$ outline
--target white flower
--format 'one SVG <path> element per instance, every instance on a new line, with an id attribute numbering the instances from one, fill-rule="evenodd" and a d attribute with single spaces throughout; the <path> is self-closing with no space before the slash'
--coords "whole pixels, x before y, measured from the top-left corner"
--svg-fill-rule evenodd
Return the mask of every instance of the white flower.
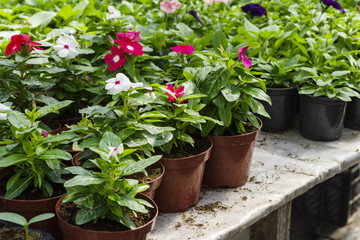
<path id="1" fill-rule="evenodd" d="M 143 87 L 143 83 L 132 83 L 128 78 L 128 77 L 121 73 L 117 73 L 116 78 L 112 78 L 106 81 L 108 83 L 105 85 L 105 89 L 108 90 L 108 94 L 114 95 L 119 93 L 123 91 L 127 91 L 131 88 Z"/>
<path id="2" fill-rule="evenodd" d="M 118 162 L 118 157 L 117 155 L 122 153 L 124 151 L 123 144 L 121 144 L 117 147 L 108 147 L 110 151 L 107 156 L 107 158 L 110 158 L 111 156 L 114 157 L 115 157 L 115 158 Z"/>
<path id="3" fill-rule="evenodd" d="M 12 110 L 7 106 L 5 105 L 0 103 L 0 111 L 3 110 Z M 0 120 L 7 120 L 7 114 L 5 113 L 0 113 Z"/>
<path id="4" fill-rule="evenodd" d="M 56 44 L 54 47 L 54 49 L 60 57 L 64 58 L 66 57 L 72 59 L 70 58 L 74 58 L 79 54 L 78 47 L 79 49 L 79 45 L 75 39 L 74 36 L 65 34 L 63 34 L 57 39 Z"/>
<path id="5" fill-rule="evenodd" d="M 113 6 L 108 6 L 108 9 L 109 13 L 106 13 L 106 17 L 107 21 L 109 19 L 113 19 L 120 18 L 120 11 L 116 10 Z"/>
<path id="6" fill-rule="evenodd" d="M 152 98 L 152 99 L 156 99 L 156 96 L 154 92 L 153 91 L 152 87 L 146 87 L 144 88 L 150 92 L 146 93 L 145 94 L 145 95 Z"/>

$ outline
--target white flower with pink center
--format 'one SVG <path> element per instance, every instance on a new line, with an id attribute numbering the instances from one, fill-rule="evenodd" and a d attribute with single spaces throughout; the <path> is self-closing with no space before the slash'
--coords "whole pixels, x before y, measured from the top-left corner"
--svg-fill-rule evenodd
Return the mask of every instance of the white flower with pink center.
<path id="1" fill-rule="evenodd" d="M 56 44 L 54 47 L 54 49 L 60 57 L 65 58 L 75 58 L 79 53 L 79 45 L 75 39 L 74 36 L 70 35 L 64 34 L 57 39 Z"/>
<path id="2" fill-rule="evenodd" d="M 106 81 L 108 83 L 105 85 L 105 89 L 108 90 L 108 94 L 114 95 L 119 93 L 123 91 L 127 91 L 131 88 L 135 89 L 135 88 L 144 86 L 143 85 L 143 83 L 134 83 L 130 82 L 129 78 L 125 75 L 121 73 L 118 73 L 115 78 L 112 78 Z"/>
<path id="3" fill-rule="evenodd" d="M 108 6 L 108 9 L 109 13 L 106 13 L 106 18 L 107 20 L 111 19 L 115 19 L 120 18 L 121 15 L 119 10 L 117 10 L 112 6 Z"/>
<path id="4" fill-rule="evenodd" d="M 117 147 L 108 147 L 109 151 L 108 156 L 107 154 L 107 158 L 114 157 L 115 157 L 115 158 L 118 162 L 118 154 L 121 154 L 124 150 L 123 144 L 121 144 Z"/>

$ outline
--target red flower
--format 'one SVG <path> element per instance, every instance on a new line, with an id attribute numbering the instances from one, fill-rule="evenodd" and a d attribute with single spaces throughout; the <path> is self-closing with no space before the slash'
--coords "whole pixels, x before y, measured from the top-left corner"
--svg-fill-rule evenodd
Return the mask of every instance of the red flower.
<path id="1" fill-rule="evenodd" d="M 194 51 L 194 47 L 191 45 L 178 45 L 174 47 L 171 47 L 172 50 L 176 52 L 181 53 L 188 55 L 192 53 Z"/>
<path id="2" fill-rule="evenodd" d="M 139 32 L 131 31 L 132 32 L 128 32 L 124 33 L 120 32 L 116 34 L 120 41 L 121 40 L 124 38 L 128 38 L 133 42 L 139 42 L 141 39 L 139 35 L 140 34 L 140 30 Z"/>
<path id="3" fill-rule="evenodd" d="M 175 102 L 177 98 L 183 97 L 182 96 L 186 93 L 182 92 L 184 91 L 184 86 L 182 86 L 178 87 L 176 91 L 175 90 L 173 85 L 171 84 L 167 84 L 167 86 L 165 92 L 169 96 L 167 100 L 173 102 Z"/>
<path id="4" fill-rule="evenodd" d="M 37 45 L 41 45 L 41 44 L 36 42 L 30 41 L 30 36 L 26 34 L 21 34 L 19 35 L 13 35 L 11 38 L 11 42 L 7 45 L 5 53 L 6 53 L 6 56 L 8 56 L 13 53 L 19 50 L 21 51 L 22 50 L 22 46 L 25 42 L 25 47 L 30 51 L 31 51 L 35 48 L 41 50 L 43 50 L 40 48 L 35 46 Z"/>
<path id="5" fill-rule="evenodd" d="M 113 40 L 115 41 L 122 47 L 125 52 L 132 54 L 135 56 L 142 56 L 143 54 L 142 48 L 144 48 L 137 42 L 132 42 L 130 38 L 124 37 L 124 38 L 117 40 Z"/>
<path id="6" fill-rule="evenodd" d="M 112 54 L 107 54 L 105 57 L 105 63 L 111 67 L 107 68 L 111 71 L 113 71 L 123 66 L 126 60 L 124 52 L 121 48 L 117 48 L 117 46 L 113 45 L 110 50 Z"/>

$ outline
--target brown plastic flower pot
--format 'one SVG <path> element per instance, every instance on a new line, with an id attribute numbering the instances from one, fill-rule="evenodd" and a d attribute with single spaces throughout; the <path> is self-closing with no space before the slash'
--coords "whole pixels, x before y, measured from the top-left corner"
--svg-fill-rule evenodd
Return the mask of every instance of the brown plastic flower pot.
<path id="1" fill-rule="evenodd" d="M 165 173 L 160 186 L 155 193 L 155 200 L 159 207 L 159 212 L 177 212 L 184 211 L 198 202 L 205 165 L 205 162 L 209 159 L 212 148 L 212 142 L 211 146 L 205 151 L 199 154 L 193 156 L 180 158 L 163 158 L 159 160 L 165 166 Z"/>
<path id="2" fill-rule="evenodd" d="M 64 240 L 146 240 L 146 236 L 153 228 L 155 224 L 155 221 L 158 215 L 158 208 L 155 202 L 152 199 L 140 193 L 138 197 L 143 199 L 151 203 L 155 208 L 156 213 L 153 219 L 146 224 L 135 229 L 122 231 L 97 231 L 80 228 L 80 227 L 70 224 L 62 219 L 57 212 L 59 210 L 62 203 L 62 198 L 57 202 L 56 207 L 56 216 L 58 220 L 60 228 L 63 230 Z"/>
<path id="3" fill-rule="evenodd" d="M 259 136 L 260 130 L 258 130 L 247 134 L 232 136 L 210 136 L 211 139 L 214 145 L 210 158 L 206 164 L 204 175 L 203 184 L 213 188 L 226 187 L 237 187 L 243 185 L 247 182 L 255 143 L 257 137 Z"/>
<path id="4" fill-rule="evenodd" d="M 55 213 L 55 206 L 58 200 L 64 195 L 54 197 L 45 199 L 33 200 L 24 200 L 10 199 L 0 196 L 0 212 L 11 212 L 19 214 L 24 217 L 29 221 L 32 218 L 38 215 L 45 213 Z M 61 230 L 58 225 L 56 217 L 44 221 L 38 222 L 31 224 L 31 227 L 47 232 L 54 236 L 57 239 L 62 239 L 62 234 Z"/>

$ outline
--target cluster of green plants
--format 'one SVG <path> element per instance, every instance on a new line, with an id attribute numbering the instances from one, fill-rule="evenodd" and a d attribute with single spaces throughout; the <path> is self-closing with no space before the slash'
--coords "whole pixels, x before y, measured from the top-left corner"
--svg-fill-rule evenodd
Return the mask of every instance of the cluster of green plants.
<path id="1" fill-rule="evenodd" d="M 69 194 L 64 201 L 74 201 L 80 209 L 77 223 L 82 224 L 104 217 L 118 221 L 131 228 L 135 227 L 123 211 L 145 212 L 149 203 L 136 197 L 137 193 L 144 191 L 146 187 L 127 177 L 136 172 L 145 172 L 146 167 L 160 159 L 155 153 L 168 154 L 187 145 L 195 146 L 194 134 L 234 135 L 249 132 L 249 124 L 259 128 L 260 124 L 254 114 L 268 116 L 261 101 L 271 102 L 266 93 L 266 87 L 300 87 L 300 93 L 351 101 L 351 97 L 359 97 L 360 83 L 358 76 L 359 62 L 358 57 L 360 20 L 354 1 L 340 1 L 343 11 L 327 6 L 321 1 L 261 1 L 266 13 L 256 17 L 242 9 L 249 1 L 234 0 L 206 2 L 202 0 L 180 1 L 180 6 L 172 12 L 166 12 L 161 7 L 162 0 L 103 1 L 87 0 L 78 1 L 46 0 L 17 1 L 1 0 L 0 21 L 0 78 L 1 128 L 5 130 L 0 145 L 0 167 L 15 166 L 15 174 L 8 180 L 6 196 L 15 198 L 29 186 L 41 189 L 45 196 L 52 196 L 52 188 L 49 182 L 65 183 Z M 81 116 L 81 120 L 59 135 L 43 134 L 51 128 L 38 120 L 48 117 L 67 116 Z M 69 144 L 89 153 L 89 164 L 98 171 L 75 167 L 64 168 L 60 160 L 70 160 L 70 155 L 63 151 Z M 76 176 L 66 182 L 60 176 L 66 172 Z"/>

